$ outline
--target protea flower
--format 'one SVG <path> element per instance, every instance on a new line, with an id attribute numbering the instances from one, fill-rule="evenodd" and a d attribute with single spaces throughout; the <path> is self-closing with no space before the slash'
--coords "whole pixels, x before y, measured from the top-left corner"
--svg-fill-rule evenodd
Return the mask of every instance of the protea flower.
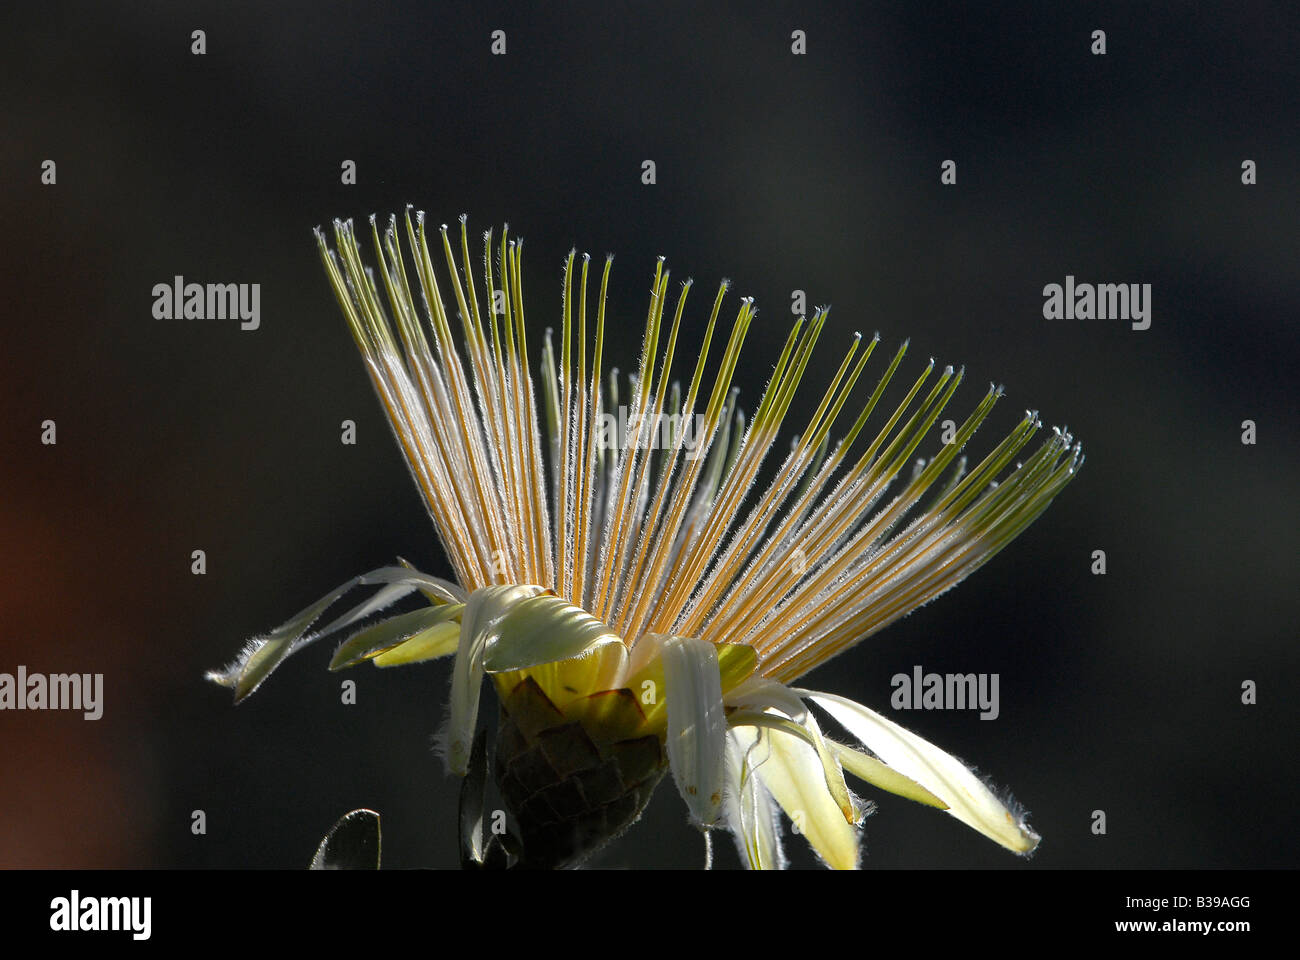
<path id="1" fill-rule="evenodd" d="M 900 346 L 863 400 L 849 400 L 880 339 L 854 336 L 836 367 L 811 363 L 826 311 L 796 321 L 749 421 L 737 407 L 741 347 L 756 311 L 745 298 L 728 330 L 721 321 L 727 282 L 714 298 L 685 391 L 673 377 L 691 282 L 681 285 L 669 315 L 669 275 L 661 258 L 655 269 L 640 361 L 621 406 L 617 373 L 603 374 L 609 258 L 601 273 L 594 317 L 588 307 L 590 259 L 566 258 L 559 346 L 547 330 L 537 391 L 530 369 L 521 280 L 522 243 L 485 234 L 483 302 L 476 289 L 464 216 L 457 245 L 407 210 L 402 231 L 395 216 L 382 236 L 370 218 L 378 275 L 364 265 L 352 222 L 335 222 L 336 252 L 316 230 L 323 264 L 457 578 L 454 584 L 402 565 L 379 568 L 346 583 L 264 638 L 254 639 L 227 669 L 208 675 L 243 699 L 289 654 L 419 591 L 429 605 L 367 626 L 337 648 L 332 670 L 370 660 L 380 667 L 455 656 L 445 748 L 448 767 L 481 787 L 487 760 L 476 738 L 483 675 L 490 677 L 501 709 L 493 749 L 495 781 L 512 820 L 510 861 L 527 866 L 574 865 L 636 820 L 668 769 L 695 825 L 732 831 L 746 865 L 783 866 L 778 805 L 830 867 L 856 867 L 864 805 L 850 790 L 843 775 L 941 809 L 1017 854 L 1031 852 L 1040 838 L 961 762 L 863 705 L 793 686 L 799 677 L 960 582 L 1033 522 L 1072 477 L 1083 459 L 1067 432 L 1057 431 L 1007 470 L 1042 425 L 1032 411 L 969 471 L 961 452 L 1003 392 L 992 385 L 948 442 L 914 465 L 913 456 L 963 380 L 963 372 L 927 364 L 900 399 L 884 399 L 908 348 Z M 759 470 L 774 450 L 797 386 L 815 378 L 824 394 L 768 481 L 759 484 Z M 380 587 L 372 597 L 314 633 L 307 632 L 336 600 L 358 585 Z M 471 810 L 463 839 L 470 860 L 483 859 L 482 828 Z M 846 745 L 824 734 L 809 704 L 823 711 L 855 741 Z M 448 303 L 454 303 L 464 354 L 459 349 Z"/>

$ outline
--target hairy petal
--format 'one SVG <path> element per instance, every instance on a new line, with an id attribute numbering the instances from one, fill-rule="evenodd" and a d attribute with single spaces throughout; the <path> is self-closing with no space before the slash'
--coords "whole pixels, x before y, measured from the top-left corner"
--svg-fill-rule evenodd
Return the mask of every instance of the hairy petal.
<path id="1" fill-rule="evenodd" d="M 468 598 L 462 618 L 459 642 L 451 689 L 451 716 L 447 736 L 447 763 L 453 773 L 464 776 L 468 769 L 471 744 L 476 723 L 487 648 L 499 633 L 499 624 L 519 602 L 544 592 L 540 586 L 491 586 L 477 589 Z"/>
<path id="2" fill-rule="evenodd" d="M 795 832 L 804 834 L 815 851 L 830 867 L 837 869 L 856 869 L 859 855 L 858 828 L 846 820 L 838 802 L 827 787 L 821 761 L 816 750 L 800 736 L 760 727 L 752 761 L 765 785 L 792 821 Z"/>
<path id="3" fill-rule="evenodd" d="M 840 724 L 892 768 L 922 786 L 947 806 L 949 814 L 1015 853 L 1027 854 L 1037 846 L 1040 837 L 1028 827 L 1023 817 L 1016 817 L 964 763 L 930 743 L 862 705 L 835 695 L 798 689 L 800 694 L 824 709 Z"/>
<path id="4" fill-rule="evenodd" d="M 360 631 L 339 646 L 330 664 L 330 671 L 340 670 L 370 659 L 381 665 L 391 665 L 380 661 L 389 654 L 407 647 L 419 639 L 428 637 L 436 626 L 450 629 L 454 639 L 459 633 L 459 618 L 463 612 L 464 604 L 444 604 L 437 607 L 423 609 L 395 616 Z M 454 654 L 456 646 L 454 640 L 436 655 Z"/>
<path id="5" fill-rule="evenodd" d="M 290 655 L 321 638 L 353 624 L 419 589 L 431 591 L 453 603 L 462 592 L 454 585 L 419 572 L 400 567 L 383 567 L 355 577 L 318 600 L 266 636 L 249 641 L 239 656 L 225 668 L 207 672 L 206 678 L 220 685 L 234 688 L 236 703 L 247 697 Z M 306 633 L 323 613 L 346 593 L 358 586 L 384 584 L 375 595 L 352 609 L 312 635 Z"/>
<path id="6" fill-rule="evenodd" d="M 713 827 L 721 817 L 725 769 L 726 719 L 722 696 L 721 678 L 717 654 L 713 644 L 693 638 L 673 637 L 665 643 L 662 650 L 668 715 L 667 753 L 675 782 L 697 826 Z"/>
<path id="7" fill-rule="evenodd" d="M 947 809 L 947 804 L 916 782 L 904 776 L 877 758 L 840 743 L 825 740 L 827 746 L 846 771 L 876 787 L 914 801 L 941 809 Z"/>
<path id="8" fill-rule="evenodd" d="M 518 670 L 586 655 L 601 646 L 614 645 L 625 651 L 624 643 L 608 626 L 583 610 L 552 594 L 540 595 L 519 601 L 502 620 L 498 631 L 485 656 L 484 667 L 490 673 Z"/>
<path id="9" fill-rule="evenodd" d="M 757 773 L 751 755 L 758 741 L 759 731 L 753 728 L 734 728 L 728 731 L 726 748 L 727 778 L 724 804 L 727 823 L 734 836 L 742 863 L 749 869 L 783 869 L 787 864 L 781 842 L 779 818 L 775 801 Z"/>
<path id="10" fill-rule="evenodd" d="M 434 625 L 412 636 L 405 641 L 390 649 L 384 650 L 373 656 L 372 661 L 376 667 L 385 668 L 423 662 L 454 654 L 458 648 L 460 627 L 456 622 L 443 622 Z"/>

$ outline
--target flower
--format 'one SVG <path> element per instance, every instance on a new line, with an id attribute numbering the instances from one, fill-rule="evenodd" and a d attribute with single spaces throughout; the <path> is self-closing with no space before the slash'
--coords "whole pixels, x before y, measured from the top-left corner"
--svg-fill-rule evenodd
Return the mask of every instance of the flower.
<path id="1" fill-rule="evenodd" d="M 640 361 L 621 406 L 616 371 L 604 385 L 605 304 L 612 258 L 605 260 L 594 317 L 589 314 L 590 257 L 565 261 L 560 342 L 546 331 L 540 393 L 530 372 L 521 273 L 522 242 L 484 234 L 484 301 L 480 304 L 463 216 L 458 243 L 407 210 L 403 230 L 394 216 L 383 233 L 370 221 L 379 277 L 364 264 L 352 222 L 334 222 L 336 250 L 316 231 L 324 267 L 456 575 L 456 584 L 401 565 L 376 569 L 339 587 L 208 676 L 245 698 L 290 654 L 419 591 L 429 605 L 367 626 L 337 648 L 332 670 L 370 660 L 380 667 L 455 656 L 445 754 L 451 771 L 481 782 L 486 760 L 475 739 L 483 677 L 491 677 L 501 709 L 495 752 L 495 779 L 515 822 L 510 854 L 526 866 L 575 864 L 636 819 L 667 768 L 698 827 L 730 829 L 747 866 L 782 866 L 780 807 L 828 866 L 852 869 L 859 861 L 859 825 L 870 808 L 849 791 L 844 775 L 943 810 L 1015 853 L 1028 854 L 1040 838 L 963 763 L 867 707 L 835 695 L 791 686 L 800 676 L 952 587 L 993 556 L 1042 512 L 1082 465 L 1081 448 L 1059 429 L 1002 476 L 1042 424 L 1032 411 L 970 471 L 960 453 L 1003 392 L 993 385 L 938 452 L 912 466 L 913 455 L 960 385 L 964 372 L 928 364 L 897 403 L 883 400 L 908 347 L 903 342 L 863 402 L 849 398 L 880 339 L 854 336 L 812 415 L 765 485 L 758 480 L 801 382 L 823 368 L 809 365 L 828 313 L 795 322 L 751 420 L 744 419 L 733 383 L 755 306 L 745 298 L 725 337 L 719 320 L 728 286 L 724 280 L 713 301 L 685 396 L 673 373 L 691 280 L 682 285 L 669 315 L 669 274 L 661 258 L 655 269 Z M 315 632 L 308 632 L 330 606 L 357 586 L 379 587 L 372 597 Z M 473 861 L 484 857 L 480 825 L 472 815 L 463 839 Z M 845 745 L 823 734 L 812 704 L 856 741 Z M 464 357 L 452 328 L 448 291 L 458 318 Z M 439 247 L 448 273 L 441 281 L 434 264 Z"/>

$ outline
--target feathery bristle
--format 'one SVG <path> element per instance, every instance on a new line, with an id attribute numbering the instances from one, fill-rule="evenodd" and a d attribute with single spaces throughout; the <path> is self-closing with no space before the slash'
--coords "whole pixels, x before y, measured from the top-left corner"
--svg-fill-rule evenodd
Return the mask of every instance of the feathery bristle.
<path id="1" fill-rule="evenodd" d="M 443 226 L 439 232 L 448 286 L 462 329 L 454 336 L 424 217 L 406 210 L 404 251 L 394 216 L 381 238 L 373 216 L 370 229 L 387 308 L 362 257 L 351 221 L 334 223 L 337 253 L 316 230 L 322 261 L 459 582 L 468 592 L 492 583 L 545 586 L 610 625 L 630 646 L 645 632 L 668 633 L 754 646 L 764 675 L 788 682 L 950 588 L 994 555 L 1042 512 L 1082 464 L 1081 448 L 1060 430 L 998 483 L 1001 474 L 1042 425 L 1032 411 L 969 472 L 963 450 L 1003 392 L 993 385 L 940 451 L 903 474 L 965 377 L 949 365 L 923 394 L 936 366 L 932 359 L 863 450 L 850 457 L 907 352 L 905 340 L 859 409 L 849 401 L 881 337 L 854 335 L 811 416 L 763 490 L 755 489 L 826 325 L 826 308 L 794 323 L 751 419 L 736 409 L 738 359 L 756 309 L 744 298 L 723 344 L 712 383 L 704 381 L 729 283 L 721 282 L 684 397 L 673 366 L 692 281 L 680 285 L 667 326 L 669 272 L 662 257 L 656 263 L 638 365 L 628 377 L 628 405 L 620 410 L 616 370 L 603 393 L 604 332 L 612 256 L 604 261 L 592 330 L 588 330 L 589 255 L 570 251 L 564 264 L 558 350 L 550 328 L 543 339 L 540 398 L 529 369 L 522 277 L 522 245 L 503 232 L 494 256 L 491 230 L 484 234 L 484 307 L 480 306 L 463 215 L 457 251 Z M 610 424 L 626 421 L 629 433 L 610 448 Z M 858 412 L 841 437 L 831 435 L 853 409 Z"/>

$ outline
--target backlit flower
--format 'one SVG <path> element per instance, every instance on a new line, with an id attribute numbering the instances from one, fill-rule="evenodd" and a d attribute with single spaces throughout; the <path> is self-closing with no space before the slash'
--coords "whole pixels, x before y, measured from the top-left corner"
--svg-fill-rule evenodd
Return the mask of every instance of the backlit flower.
<path id="1" fill-rule="evenodd" d="M 698 827 L 731 829 L 746 865 L 782 866 L 779 807 L 830 867 L 857 866 L 860 823 L 868 808 L 850 792 L 845 776 L 941 809 L 1014 852 L 1029 853 L 1039 837 L 963 764 L 885 717 L 845 698 L 792 686 L 799 677 L 953 586 L 993 556 L 1041 513 L 1082 464 L 1079 447 L 1058 430 L 1016 462 L 1041 425 L 1033 411 L 968 470 L 962 450 L 1002 393 L 993 386 L 927 460 L 913 459 L 964 377 L 930 361 L 913 381 L 889 391 L 908 346 L 904 343 L 851 400 L 879 340 L 854 337 L 835 366 L 811 362 L 827 313 L 796 321 L 750 419 L 737 406 L 741 348 L 756 309 L 744 299 L 730 325 L 722 320 L 726 282 L 712 300 L 699 347 L 679 348 L 691 281 L 671 297 L 663 260 L 655 268 L 639 364 L 624 386 L 603 365 L 609 259 L 595 272 L 587 256 L 566 258 L 559 337 L 546 332 L 538 385 L 530 371 L 521 279 L 522 243 L 485 236 L 483 288 L 476 286 L 464 217 L 458 237 L 408 214 L 369 231 L 379 269 L 365 267 L 352 222 L 335 222 L 335 250 L 316 232 L 326 271 L 457 578 L 455 584 L 402 566 L 379 568 L 340 587 L 208 676 L 247 697 L 286 656 L 420 591 L 429 605 L 368 625 L 337 648 L 333 670 L 368 660 L 385 667 L 455 655 L 445 753 L 452 772 L 481 781 L 485 755 L 475 748 L 483 677 L 490 677 L 500 706 L 493 775 L 513 819 L 509 855 L 523 866 L 575 864 L 636 819 L 667 769 Z M 787 450 L 776 445 L 797 387 L 810 379 L 823 392 Z M 370 598 L 313 633 L 310 629 L 342 595 L 359 586 L 379 587 Z M 471 814 L 463 838 L 472 860 L 484 856 L 481 827 Z M 846 745 L 823 733 L 812 704 L 852 738 Z"/>

